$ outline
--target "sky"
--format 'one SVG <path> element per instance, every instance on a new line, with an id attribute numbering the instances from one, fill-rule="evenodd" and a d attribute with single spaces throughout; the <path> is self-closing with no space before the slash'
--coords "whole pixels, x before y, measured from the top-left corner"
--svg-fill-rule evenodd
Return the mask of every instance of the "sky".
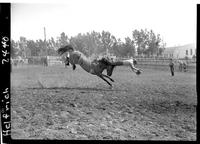
<path id="1" fill-rule="evenodd" d="M 116 37 L 121 39 L 123 41 L 126 36 L 132 38 L 132 31 L 142 29 L 153 30 L 156 34 L 160 34 L 162 39 L 166 43 L 168 47 L 173 46 L 182 45 L 190 43 L 196 43 L 196 26 L 197 12 L 196 8 L 199 1 L 195 0 L 70 0 L 60 1 L 62 0 L 50 1 L 35 0 L 28 3 L 21 1 L 11 1 L 11 38 L 16 41 L 19 40 L 19 36 L 23 36 L 30 40 L 44 39 L 44 26 L 46 30 L 46 38 L 49 39 L 52 37 L 57 38 L 63 32 L 70 37 L 75 36 L 79 33 L 85 33 L 95 31 L 97 32 L 108 31 Z"/>

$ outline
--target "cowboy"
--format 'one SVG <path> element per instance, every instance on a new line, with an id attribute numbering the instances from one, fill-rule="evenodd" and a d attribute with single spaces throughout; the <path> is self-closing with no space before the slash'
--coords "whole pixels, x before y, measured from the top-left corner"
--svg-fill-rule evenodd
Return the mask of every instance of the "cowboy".
<path id="1" fill-rule="evenodd" d="M 169 65 L 172 77 L 173 75 L 174 77 L 174 63 L 172 58 L 170 58 L 170 62 Z"/>

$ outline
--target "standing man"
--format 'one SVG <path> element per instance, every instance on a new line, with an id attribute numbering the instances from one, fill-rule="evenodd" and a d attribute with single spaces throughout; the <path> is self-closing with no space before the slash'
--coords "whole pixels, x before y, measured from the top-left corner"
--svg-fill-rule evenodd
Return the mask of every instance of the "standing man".
<path id="1" fill-rule="evenodd" d="M 173 58 L 170 58 L 170 62 L 169 65 L 172 77 L 173 75 L 174 77 L 174 63 L 172 59 Z"/>
<path id="2" fill-rule="evenodd" d="M 187 64 L 184 60 L 183 64 L 183 68 L 185 73 L 187 70 Z"/>

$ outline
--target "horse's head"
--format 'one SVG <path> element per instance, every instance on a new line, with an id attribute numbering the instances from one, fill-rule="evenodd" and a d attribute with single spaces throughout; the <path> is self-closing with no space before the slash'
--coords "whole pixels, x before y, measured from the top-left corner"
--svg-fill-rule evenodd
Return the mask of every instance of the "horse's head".
<path id="1" fill-rule="evenodd" d="M 99 60 L 99 62 L 102 66 L 103 64 L 105 68 L 107 71 L 107 75 L 110 76 L 111 76 L 115 66 L 111 64 L 111 61 L 110 63 L 108 59 L 103 57 L 103 58 Z"/>
<path id="2" fill-rule="evenodd" d="M 111 76 L 115 67 L 114 65 L 110 65 L 108 66 L 107 67 L 107 75 L 110 76 Z"/>

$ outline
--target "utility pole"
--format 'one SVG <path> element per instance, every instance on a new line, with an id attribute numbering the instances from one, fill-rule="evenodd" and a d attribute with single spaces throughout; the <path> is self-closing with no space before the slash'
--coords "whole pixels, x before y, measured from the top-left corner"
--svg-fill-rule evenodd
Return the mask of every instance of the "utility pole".
<path id="1" fill-rule="evenodd" d="M 46 30 L 44 26 L 44 40 L 46 53 L 46 57 L 48 55 L 47 51 L 46 38 Z"/>
<path id="2" fill-rule="evenodd" d="M 46 30 L 44 26 L 44 41 L 45 49 L 46 53 L 45 51 L 46 55 L 45 53 L 46 56 L 44 64 L 47 66 L 48 66 L 48 57 L 47 59 L 48 55 L 47 47 L 46 38 Z"/>

